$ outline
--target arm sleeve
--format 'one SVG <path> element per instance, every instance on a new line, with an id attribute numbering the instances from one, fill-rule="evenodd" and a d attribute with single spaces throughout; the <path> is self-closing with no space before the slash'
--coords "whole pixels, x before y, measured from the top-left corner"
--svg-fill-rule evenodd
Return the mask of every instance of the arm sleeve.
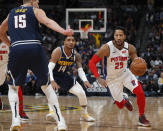
<path id="1" fill-rule="evenodd" d="M 98 72 L 98 70 L 96 66 L 96 64 L 102 59 L 95 54 L 92 58 L 89 63 L 89 67 L 93 74 L 94 74 L 95 78 L 99 77 L 100 76 Z"/>

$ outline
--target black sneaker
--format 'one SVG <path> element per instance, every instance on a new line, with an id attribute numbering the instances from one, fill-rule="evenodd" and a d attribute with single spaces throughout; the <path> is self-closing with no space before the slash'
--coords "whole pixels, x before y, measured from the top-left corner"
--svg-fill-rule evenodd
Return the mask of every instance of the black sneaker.
<path id="1" fill-rule="evenodd" d="M 138 125 L 141 126 L 147 127 L 151 126 L 149 121 L 146 119 L 145 115 L 141 115 L 139 118 L 139 120 Z"/>
<path id="2" fill-rule="evenodd" d="M 134 110 L 133 109 L 132 102 L 128 99 L 128 95 L 125 93 L 124 92 L 123 97 L 125 100 L 126 101 L 127 101 L 124 106 L 130 111 Z"/>

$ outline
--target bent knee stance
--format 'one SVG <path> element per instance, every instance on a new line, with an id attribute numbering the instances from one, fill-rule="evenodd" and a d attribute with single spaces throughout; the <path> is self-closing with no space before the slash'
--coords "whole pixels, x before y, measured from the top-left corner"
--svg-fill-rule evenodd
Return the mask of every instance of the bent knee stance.
<path id="1" fill-rule="evenodd" d="M 69 91 L 71 93 L 77 96 L 79 100 L 80 105 L 87 105 L 87 100 L 86 95 L 83 89 L 79 83 L 75 84 Z"/>

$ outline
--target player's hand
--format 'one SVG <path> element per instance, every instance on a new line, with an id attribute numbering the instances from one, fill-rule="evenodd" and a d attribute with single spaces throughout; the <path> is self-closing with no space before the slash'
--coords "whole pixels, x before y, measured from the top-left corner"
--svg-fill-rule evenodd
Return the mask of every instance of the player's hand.
<path id="1" fill-rule="evenodd" d="M 88 88 L 92 88 L 92 85 L 87 81 L 85 81 L 84 84 L 85 87 Z"/>
<path id="2" fill-rule="evenodd" d="M 55 81 L 51 81 L 51 84 L 54 90 L 55 89 L 56 90 L 60 88 L 60 87 Z"/>
<path id="3" fill-rule="evenodd" d="M 140 60 L 145 63 L 147 62 L 142 58 L 140 57 L 137 57 L 133 60 Z"/>
<path id="4" fill-rule="evenodd" d="M 73 30 L 68 28 L 68 29 L 65 30 L 64 35 L 71 36 L 75 33 L 74 32 Z"/>
<path id="5" fill-rule="evenodd" d="M 105 88 L 107 87 L 107 85 L 106 80 L 103 79 L 99 77 L 97 77 L 97 80 L 100 85 Z"/>

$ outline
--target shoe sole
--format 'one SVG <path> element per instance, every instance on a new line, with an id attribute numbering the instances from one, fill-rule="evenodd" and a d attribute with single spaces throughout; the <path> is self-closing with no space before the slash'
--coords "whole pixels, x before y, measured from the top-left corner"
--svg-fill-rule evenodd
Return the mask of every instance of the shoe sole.
<path id="1" fill-rule="evenodd" d="M 139 122 L 138 121 L 138 125 L 141 126 L 146 127 L 150 127 L 152 125 L 148 124 L 143 124 Z"/>
<path id="2" fill-rule="evenodd" d="M 81 121 L 90 122 L 94 122 L 96 120 L 86 120 L 82 118 L 80 118 Z"/>
<path id="3" fill-rule="evenodd" d="M 10 131 L 20 131 L 20 126 L 15 126 L 11 128 Z"/>

